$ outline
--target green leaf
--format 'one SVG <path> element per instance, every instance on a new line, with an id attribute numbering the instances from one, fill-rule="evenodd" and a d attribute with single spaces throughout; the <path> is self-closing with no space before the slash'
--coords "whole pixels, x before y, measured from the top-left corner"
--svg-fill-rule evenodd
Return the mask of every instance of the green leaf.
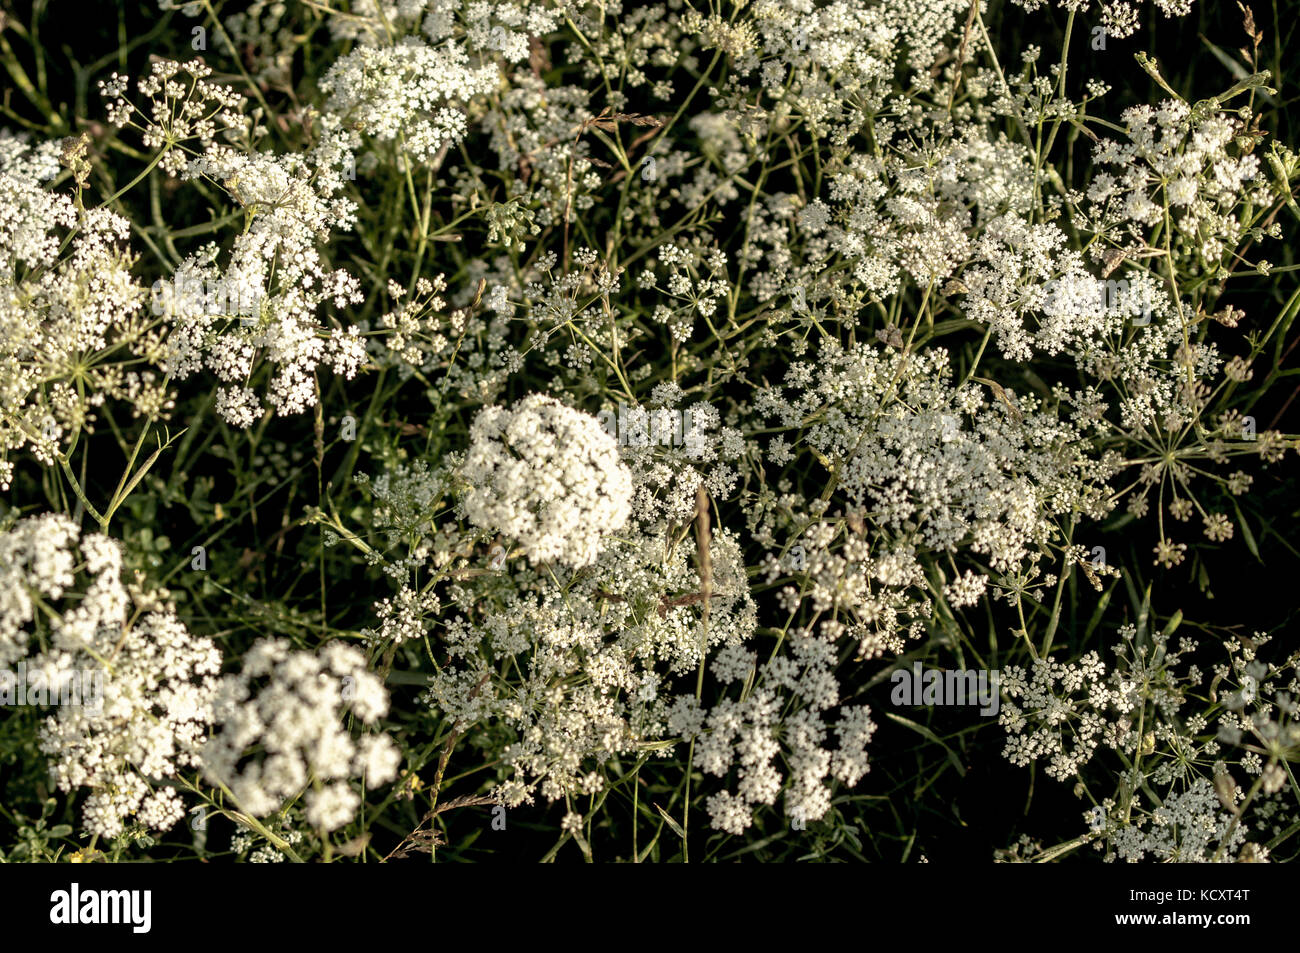
<path id="1" fill-rule="evenodd" d="M 1233 500 L 1233 507 L 1242 531 L 1242 536 L 1249 550 L 1262 565 L 1263 560 L 1260 555 L 1256 540 L 1238 504 Z"/>
<path id="2" fill-rule="evenodd" d="M 915 731 L 923 737 L 938 744 L 943 747 L 954 767 L 958 772 L 960 776 L 965 776 L 966 770 L 956 753 L 940 738 L 929 728 L 916 722 L 896 714 L 887 712 L 886 717 Z"/>
<path id="3" fill-rule="evenodd" d="M 1118 580 L 1114 580 L 1109 588 L 1102 594 L 1086 627 L 1084 634 L 1085 641 L 1090 636 L 1100 622 L 1103 615 L 1118 584 Z"/>
<path id="4" fill-rule="evenodd" d="M 1162 632 L 1162 637 L 1167 639 L 1180 625 L 1183 618 L 1183 614 L 1181 609 L 1175 611 L 1174 615 L 1170 618 Z"/>
<path id="5" fill-rule="evenodd" d="M 1233 76 L 1237 80 L 1245 80 L 1250 74 L 1240 63 L 1219 47 L 1202 35 L 1201 40 L 1216 58 Z"/>
<path id="6" fill-rule="evenodd" d="M 686 835 L 684 830 L 678 822 L 673 818 L 661 807 L 657 804 L 653 805 L 660 815 L 672 830 L 681 838 L 685 841 Z"/>

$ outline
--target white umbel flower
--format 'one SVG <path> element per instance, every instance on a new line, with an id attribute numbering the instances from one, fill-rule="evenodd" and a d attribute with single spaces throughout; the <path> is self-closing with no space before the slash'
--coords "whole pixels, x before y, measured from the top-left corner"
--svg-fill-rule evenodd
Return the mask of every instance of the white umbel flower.
<path id="1" fill-rule="evenodd" d="M 401 756 L 387 734 L 372 734 L 355 743 L 344 722 L 346 708 L 364 725 L 374 725 L 388 710 L 388 696 L 379 677 L 367 670 L 365 654 L 352 646 L 333 641 L 316 653 L 293 650 L 285 639 L 260 639 L 244 656 L 242 670 L 224 677 L 214 706 L 218 730 L 209 740 L 202 753 L 204 775 L 211 783 L 227 785 L 242 809 L 256 816 L 268 816 L 312 784 L 306 800 L 308 822 L 327 832 L 345 825 L 354 815 L 361 801 L 349 782 L 360 776 L 372 787 L 394 780 Z M 263 757 L 248 759 L 249 749 L 259 749 Z"/>
<path id="2" fill-rule="evenodd" d="M 131 597 L 122 581 L 123 555 L 120 543 L 100 534 L 82 535 L 76 523 L 64 515 L 48 513 L 23 519 L 0 537 L 0 668 L 22 661 L 34 685 L 48 686 L 32 700 L 15 702 L 52 707 L 38 729 L 37 746 L 48 757 L 51 784 L 64 793 L 88 788 L 82 815 L 87 832 L 115 838 L 131 820 L 155 830 L 168 830 L 185 813 L 178 793 L 158 785 L 197 763 L 197 752 L 211 722 L 221 655 L 211 640 L 192 635 L 167 604 L 131 619 Z M 14 704 L 14 672 L 2 671 L 0 704 Z"/>
<path id="3" fill-rule="evenodd" d="M 469 449 L 461 474 L 472 485 L 464 500 L 465 513 L 475 525 L 501 533 L 518 541 L 532 563 L 556 561 L 577 569 L 592 564 L 603 549 L 605 536 L 622 528 L 630 516 L 633 490 L 631 473 L 620 460 L 618 446 L 595 417 L 570 408 L 545 395 L 532 394 L 509 409 L 492 406 L 481 411 L 472 424 Z"/>
<path id="4" fill-rule="evenodd" d="M 380 142 L 401 141 L 404 150 L 423 160 L 430 160 L 445 146 L 461 141 L 466 131 L 466 117 L 459 105 L 473 97 L 490 93 L 498 82 L 498 68 L 493 64 L 473 66 L 465 50 L 451 42 L 438 47 L 431 46 L 418 37 L 410 36 L 389 47 L 359 47 L 336 62 L 320 82 L 320 88 L 330 96 L 325 109 L 332 115 L 343 118 Z"/>

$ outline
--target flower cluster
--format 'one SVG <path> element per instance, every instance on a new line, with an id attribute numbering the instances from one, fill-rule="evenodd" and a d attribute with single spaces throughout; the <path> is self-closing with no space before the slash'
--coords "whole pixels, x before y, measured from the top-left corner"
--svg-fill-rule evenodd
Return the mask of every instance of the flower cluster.
<path id="1" fill-rule="evenodd" d="M 605 536 L 622 528 L 629 516 L 632 491 L 631 474 L 619 459 L 616 444 L 597 420 L 544 395 L 534 394 L 508 409 L 489 406 L 477 415 L 471 428 L 470 443 L 460 475 L 469 485 L 462 504 L 471 523 L 519 542 L 523 554 L 534 563 L 557 561 L 576 568 L 590 565 L 600 553 Z"/>
<path id="2" fill-rule="evenodd" d="M 44 4 L 4 20 L 5 116 L 24 128 L 0 133 L 0 658 L 41 685 L 1 752 L 7 816 L 42 812 L 21 836 L 23 856 L 59 859 L 76 817 L 108 857 L 217 855 L 226 840 L 176 823 L 190 807 L 237 824 L 232 855 L 258 861 L 452 859 L 532 849 L 530 838 L 476 838 L 475 825 L 519 818 L 590 860 L 940 858 L 977 823 L 1010 860 L 1199 861 L 1289 859 L 1300 836 L 1293 764 L 1300 749 L 1300 664 L 1281 612 L 1235 587 L 1283 588 L 1297 566 L 1289 539 L 1297 406 L 1288 384 L 1300 339 L 1293 253 L 1299 175 L 1281 47 L 1246 5 L 1134 0 L 755 0 L 719 5 L 663 0 L 349 0 L 348 4 L 124 0 L 123 23 L 151 4 L 152 32 L 127 44 L 89 24 L 58 58 Z M 997 675 L 999 711 L 925 693 L 905 715 L 885 683 L 904 667 Z M 1214 38 L 1208 67 L 1106 50 L 1108 40 L 1155 47 L 1147 23 L 1161 23 L 1160 48 Z M 1002 829 L 987 762 L 1022 768 L 1026 808 Z M 86 676 L 104 681 L 93 705 L 64 702 Z"/>
<path id="3" fill-rule="evenodd" d="M 388 698 L 381 681 L 366 668 L 366 658 L 357 648 L 333 641 L 317 653 L 296 651 L 283 639 L 262 639 L 245 653 L 241 672 L 223 677 L 214 705 L 220 728 L 203 749 L 203 774 L 212 783 L 228 789 L 243 810 L 257 817 L 277 812 L 285 801 L 305 793 L 307 822 L 322 831 L 332 831 L 351 821 L 362 801 L 349 779 L 357 778 L 374 787 L 395 779 L 401 755 L 386 734 L 365 734 L 354 741 L 341 720 L 346 709 L 365 725 L 374 725 L 388 710 Z M 255 748 L 261 757 L 248 753 Z"/>
<path id="4" fill-rule="evenodd" d="M 156 361 L 162 345 L 143 308 L 145 292 L 132 272 L 134 259 L 126 247 L 131 223 L 108 208 L 86 209 L 69 196 L 48 190 L 43 183 L 58 173 L 61 159 L 69 164 L 86 146 L 75 142 L 31 145 L 6 132 L 0 135 L 0 302 L 0 357 L 8 369 L 0 381 L 0 489 L 8 488 L 14 471 L 13 454 L 26 448 L 40 462 L 51 465 L 80 432 L 94 430 L 95 408 L 111 398 L 130 401 L 137 415 L 160 416 L 171 405 L 157 373 L 130 367 L 138 362 L 122 355 Z"/>
<path id="5" fill-rule="evenodd" d="M 833 642 L 796 632 L 789 655 L 775 656 L 758 669 L 753 652 L 731 645 L 716 654 L 712 667 L 720 683 L 746 683 L 755 672 L 754 688 L 737 701 L 726 698 L 706 712 L 697 708 L 690 695 L 679 696 L 671 717 L 674 727 L 689 739 L 699 735 L 697 750 L 700 767 L 708 774 L 725 777 L 734 766 L 739 778 L 736 792 L 722 791 L 711 795 L 706 803 L 714 828 L 739 835 L 751 825 L 753 806 L 773 804 L 784 782 L 772 759 L 781 754 L 790 771 L 785 798 L 786 813 L 799 828 L 824 817 L 832 802 L 826 780 L 830 775 L 852 788 L 869 770 L 866 748 L 876 729 L 867 706 L 840 706 L 839 688 L 833 672 L 835 653 Z M 833 725 L 837 747 L 826 748 L 832 726 L 824 719 L 827 712 L 839 705 L 839 718 Z M 791 713 L 782 703 L 787 698 L 798 701 L 799 709 Z"/>
<path id="6" fill-rule="evenodd" d="M 1018 665 L 1002 671 L 1001 687 L 1010 701 L 1001 708 L 999 720 L 1009 734 L 1004 754 L 1013 764 L 1026 765 L 1040 758 L 1047 760 L 1046 774 L 1060 781 L 1078 773 L 1104 739 L 1107 727 L 1106 714 L 1112 707 L 1123 714 L 1132 707 L 1131 692 L 1113 691 L 1105 685 L 1106 669 L 1097 653 L 1089 653 L 1076 664 L 1056 662 L 1049 658 L 1036 660 L 1028 674 Z"/>
<path id="7" fill-rule="evenodd" d="M 99 534 L 82 535 L 75 523 L 61 515 L 47 514 L 22 520 L 0 536 L 0 663 L 10 665 L 22 658 L 30 674 L 40 672 L 57 711 L 44 719 L 39 732 L 39 749 L 49 757 L 52 782 L 64 793 L 88 787 L 82 818 L 88 832 L 115 837 L 132 818 L 147 828 L 165 831 L 184 815 L 179 791 L 168 785 L 183 768 L 198 766 L 200 747 L 211 722 L 221 656 L 210 639 L 193 637 L 171 607 L 159 602 L 157 596 L 124 586 L 121 544 Z M 42 650 L 32 654 L 31 641 L 38 635 Z"/>

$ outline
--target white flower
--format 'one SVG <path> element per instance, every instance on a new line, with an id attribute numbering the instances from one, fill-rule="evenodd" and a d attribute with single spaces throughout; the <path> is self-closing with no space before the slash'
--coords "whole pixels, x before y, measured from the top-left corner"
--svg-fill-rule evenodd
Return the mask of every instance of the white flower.
<path id="1" fill-rule="evenodd" d="M 347 781 L 361 775 L 370 786 L 385 784 L 395 778 L 401 757 L 387 735 L 368 736 L 355 743 L 344 726 L 343 715 L 348 708 L 365 725 L 374 725 L 388 710 L 387 694 L 380 679 L 366 669 L 365 655 L 354 647 L 334 640 L 317 653 L 292 650 L 285 639 L 260 639 L 245 655 L 242 671 L 223 677 L 216 705 L 217 730 L 202 751 L 203 772 L 209 781 L 229 787 L 241 809 L 259 817 L 272 813 L 316 780 L 324 786 L 307 794 L 307 820 L 324 831 L 334 830 L 350 821 L 361 799 Z M 257 746 L 262 756 L 247 760 L 248 749 Z"/>
<path id="2" fill-rule="evenodd" d="M 493 91 L 500 75 L 495 64 L 472 67 L 465 51 L 451 41 L 433 47 L 417 36 L 406 36 L 390 47 L 360 46 L 336 62 L 320 82 L 320 89 L 330 95 L 325 107 L 329 113 L 356 126 L 380 142 L 401 141 L 405 152 L 425 161 L 433 158 L 443 146 L 459 142 L 466 132 L 466 118 L 459 105 L 472 97 Z"/>
<path id="3" fill-rule="evenodd" d="M 557 561 L 577 569 L 591 564 L 603 549 L 606 538 L 622 528 L 629 518 L 633 486 L 630 471 L 621 463 L 617 444 L 595 417 L 570 408 L 545 395 L 533 394 L 509 409 L 489 406 L 480 412 L 471 426 L 470 445 L 460 474 L 471 486 L 464 499 L 465 513 L 474 524 L 519 541 L 527 558 L 534 563 Z"/>
<path id="4" fill-rule="evenodd" d="M 150 612 L 128 625 L 129 596 L 121 581 L 122 555 L 119 543 L 100 535 L 83 536 L 67 517 L 48 514 L 22 520 L 10 531 L 0 535 L 0 664 L 7 666 L 28 655 L 35 597 L 44 603 L 49 630 L 47 649 L 28 658 L 28 673 L 43 672 L 57 711 L 45 719 L 38 732 L 39 750 L 49 756 L 52 781 L 61 792 L 90 788 L 83 813 L 86 830 L 109 838 L 117 835 L 132 815 L 149 828 L 168 829 L 183 813 L 177 793 L 152 787 L 156 782 L 174 778 L 180 769 L 197 765 L 197 752 L 211 720 L 221 656 L 210 639 L 193 637 L 169 607 Z M 79 571 L 90 578 L 83 588 L 77 585 Z"/>

